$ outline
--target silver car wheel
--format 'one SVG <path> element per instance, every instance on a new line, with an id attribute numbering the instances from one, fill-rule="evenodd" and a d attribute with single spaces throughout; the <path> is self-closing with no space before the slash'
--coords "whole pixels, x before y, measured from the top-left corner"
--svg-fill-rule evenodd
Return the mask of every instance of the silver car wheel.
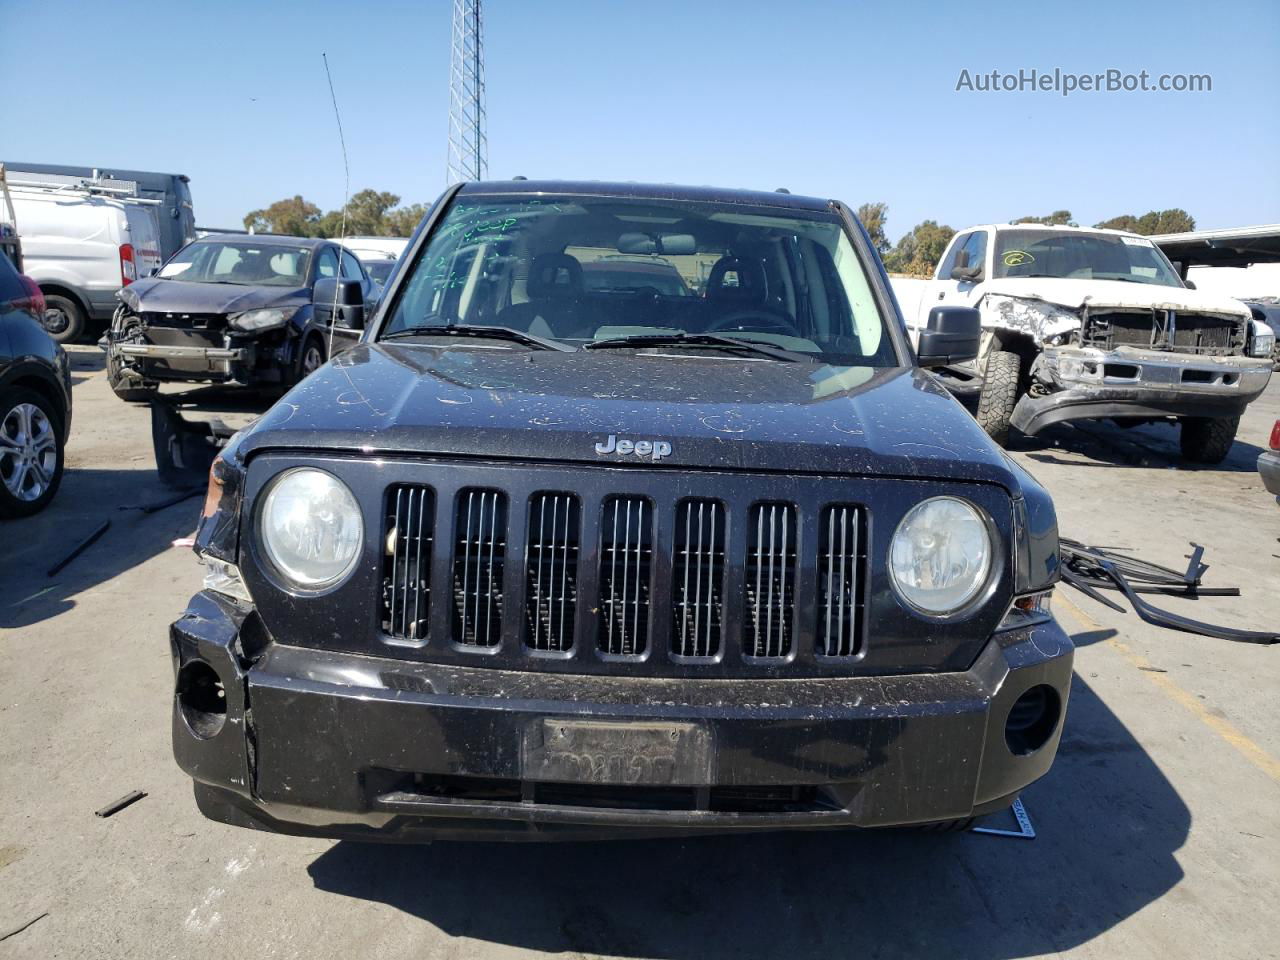
<path id="1" fill-rule="evenodd" d="M 10 494 L 18 500 L 28 502 L 38 500 L 50 487 L 57 469 L 57 443 L 53 425 L 43 410 L 31 403 L 21 403 L 8 411 L 0 422 L 0 476 Z"/>

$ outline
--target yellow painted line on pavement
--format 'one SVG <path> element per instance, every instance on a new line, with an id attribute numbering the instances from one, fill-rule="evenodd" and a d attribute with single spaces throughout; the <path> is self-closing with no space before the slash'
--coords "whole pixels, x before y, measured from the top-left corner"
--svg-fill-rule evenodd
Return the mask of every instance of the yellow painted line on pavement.
<path id="1" fill-rule="evenodd" d="M 1210 712 L 1195 695 L 1185 690 L 1165 673 L 1160 672 L 1143 656 L 1115 637 L 1110 637 L 1105 642 L 1122 655 L 1170 699 L 1186 708 L 1223 740 L 1235 749 L 1247 760 L 1275 781 L 1280 783 L 1280 763 L 1265 750 L 1227 720 Z M 1058 590 L 1055 597 L 1080 627 L 1097 630 L 1108 629 L 1095 620 Z"/>

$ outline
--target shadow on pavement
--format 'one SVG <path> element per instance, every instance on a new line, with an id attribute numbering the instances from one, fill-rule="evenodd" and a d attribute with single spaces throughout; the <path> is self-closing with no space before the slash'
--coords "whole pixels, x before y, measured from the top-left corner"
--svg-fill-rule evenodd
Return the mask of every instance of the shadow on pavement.
<path id="1" fill-rule="evenodd" d="M 530 950 L 695 960 L 750 957 L 915 956 L 1010 958 L 1053 953 L 1087 942 L 1161 897 L 1183 877 L 1174 855 L 1187 839 L 1191 817 L 1175 789 L 1118 719 L 1081 679 L 1076 676 L 1061 753 L 1050 775 L 1023 796 L 1039 836 L 1031 841 L 986 836 L 922 834 L 909 831 L 792 834 L 663 841 L 509 845 L 440 843 L 426 847 L 392 847 L 344 842 L 334 845 L 307 868 L 317 888 L 350 897 L 386 903 L 454 935 Z"/>
<path id="2" fill-rule="evenodd" d="M 174 539 L 193 532 L 203 500 L 199 496 L 151 514 L 123 508 L 158 502 L 173 496 L 174 490 L 161 484 L 153 468 L 127 470 L 70 469 L 65 472 L 60 489 L 51 504 L 37 516 L 0 522 L 0 628 L 20 628 L 58 615 L 74 606 L 73 596 L 108 581 L 170 547 Z M 106 519 L 112 526 L 95 542 L 52 578 L 47 575 L 49 569 Z"/>

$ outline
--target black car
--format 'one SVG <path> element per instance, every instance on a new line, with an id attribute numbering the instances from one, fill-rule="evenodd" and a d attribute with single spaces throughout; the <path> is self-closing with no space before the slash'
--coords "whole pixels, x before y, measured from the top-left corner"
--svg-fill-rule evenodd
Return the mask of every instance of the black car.
<path id="1" fill-rule="evenodd" d="M 1073 644 L 1048 611 L 1060 561 L 1054 507 L 1044 489 L 1002 453 L 926 369 L 974 356 L 981 328 L 976 310 L 939 306 L 914 351 L 869 238 L 842 203 L 783 194 L 620 184 L 515 181 L 454 187 L 431 208 L 360 345 L 335 359 L 232 440 L 215 461 L 196 546 L 209 578 L 171 629 L 174 753 L 209 818 L 292 834 L 404 840 L 438 837 L 533 839 L 936 823 L 958 825 L 1003 806 L 1049 769 L 1057 749 L 1072 673 Z M 706 283 L 698 296 L 636 284 L 631 270 L 604 291 L 584 285 L 582 261 L 605 256 L 652 257 Z"/>
<path id="2" fill-rule="evenodd" d="M 379 289 L 352 252 L 331 241 L 283 236 L 214 235 L 187 245 L 165 264 L 155 276 L 137 281 L 119 291 L 120 304 L 105 338 L 109 382 L 117 395 L 126 400 L 146 400 L 161 381 L 228 383 L 250 386 L 291 385 L 358 340 L 367 309 L 375 303 Z M 339 303 L 336 291 L 341 286 L 343 298 Z"/>
<path id="3" fill-rule="evenodd" d="M 43 295 L 32 280 L 19 274 L 7 257 L 0 256 L 0 519 L 32 515 L 45 507 L 53 498 L 61 482 L 64 465 L 64 447 L 70 431 L 72 403 L 69 363 L 64 350 L 47 335 L 41 319 L 44 308 Z"/>

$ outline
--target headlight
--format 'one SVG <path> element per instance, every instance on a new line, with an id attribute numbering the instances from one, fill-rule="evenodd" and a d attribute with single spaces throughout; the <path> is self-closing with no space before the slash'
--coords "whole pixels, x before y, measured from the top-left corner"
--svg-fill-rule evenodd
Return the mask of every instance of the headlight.
<path id="1" fill-rule="evenodd" d="M 1275 333 L 1266 325 L 1255 320 L 1251 321 L 1252 331 L 1248 353 L 1251 357 L 1265 358 L 1270 357 L 1275 346 Z"/>
<path id="2" fill-rule="evenodd" d="M 260 540 L 267 557 L 278 573 L 297 586 L 314 590 L 334 585 L 349 574 L 357 562 L 363 543 L 362 517 L 354 497 L 346 485 L 329 473 L 314 468 L 299 468 L 286 471 L 272 481 L 260 509 L 258 525 Z"/>
<path id="3" fill-rule="evenodd" d="M 928 615 L 941 616 L 960 610 L 980 592 L 986 583 L 992 562 L 992 546 L 987 524 L 974 506 L 965 501 L 951 497 L 936 497 L 916 505 L 900 522 L 891 542 L 889 554 L 890 578 L 897 593 L 909 605 Z"/>
<path id="4" fill-rule="evenodd" d="M 234 329 L 247 332 L 257 332 L 283 326 L 297 311 L 297 306 L 287 308 L 266 308 L 252 310 L 229 316 L 229 325 Z"/>

